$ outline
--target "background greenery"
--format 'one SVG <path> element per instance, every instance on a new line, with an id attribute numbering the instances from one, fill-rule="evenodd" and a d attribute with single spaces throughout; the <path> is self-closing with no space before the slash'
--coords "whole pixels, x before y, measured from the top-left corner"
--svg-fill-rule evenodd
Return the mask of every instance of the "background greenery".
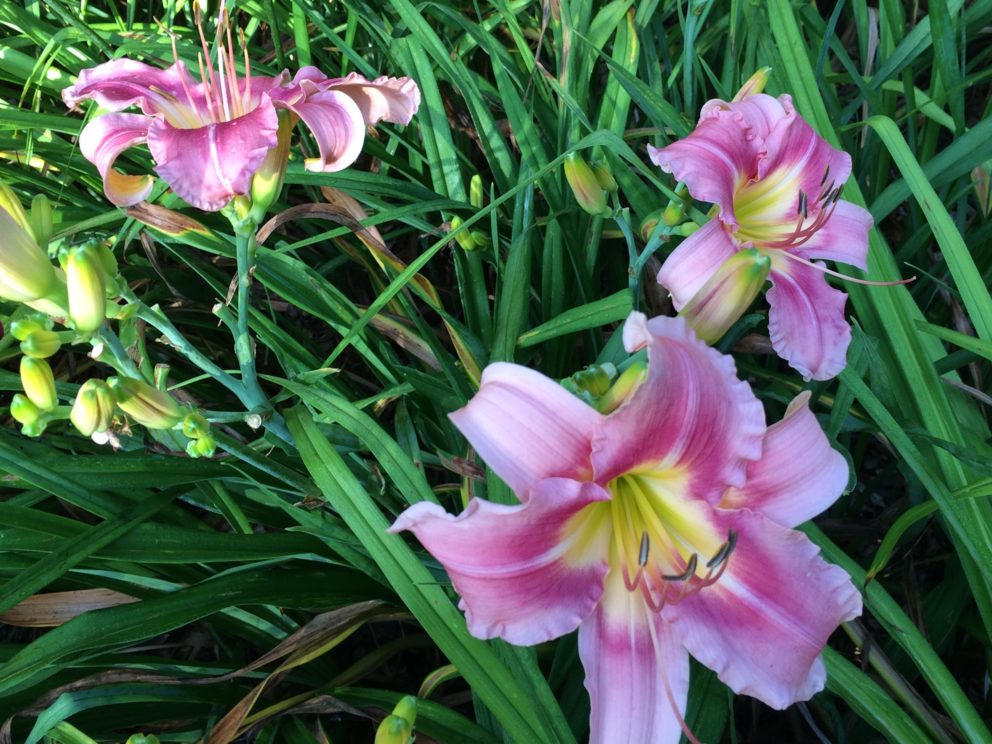
<path id="1" fill-rule="evenodd" d="M 869 277 L 882 281 L 917 276 L 909 287 L 846 286 L 855 336 L 848 369 L 838 380 L 809 386 L 826 432 L 853 465 L 851 491 L 806 531 L 866 589 L 865 615 L 839 632 L 827 650 L 828 691 L 781 714 L 731 694 L 707 671 L 694 667 L 688 722 L 702 741 L 992 741 L 986 726 L 992 595 L 992 474 L 987 421 L 992 350 L 992 222 L 990 214 L 992 1 L 729 2 L 624 0 L 450 2 L 275 0 L 236 3 L 255 71 L 267 74 L 312 63 L 328 74 L 411 75 L 423 91 L 422 109 L 409 128 L 379 127 L 356 166 L 338 175 L 306 173 L 301 158 L 314 147 L 298 134 L 280 210 L 304 204 L 267 235 L 259 252 L 250 322 L 264 387 L 284 418 L 252 430 L 240 401 L 171 337 L 170 326 L 222 370 L 237 371 L 230 334 L 211 312 L 234 275 L 234 243 L 222 218 L 185 209 L 211 232 L 177 237 L 149 229 L 104 200 L 98 175 L 74 143 L 84 118 L 67 114 L 58 95 L 80 70 L 124 54 L 164 67 L 172 62 L 171 28 L 182 57 L 196 64 L 191 9 L 181 3 L 11 0 L 0 4 L 0 174 L 25 200 L 45 193 L 59 211 L 58 238 L 106 237 L 144 311 L 118 329 L 140 367 L 169 364 L 175 394 L 209 412 L 223 454 L 193 461 L 136 428 L 115 453 L 58 426 L 29 441 L 10 422 L 0 431 L 0 611 L 0 741 L 119 742 L 135 731 L 155 732 L 162 741 L 363 742 L 402 694 L 418 692 L 421 742 L 573 742 L 587 736 L 588 705 L 573 637 L 530 650 L 470 638 L 442 570 L 415 543 L 383 531 L 404 505 L 428 498 L 455 510 L 471 495 L 510 500 L 445 417 L 472 394 L 479 369 L 492 360 L 513 360 L 562 378 L 589 363 L 618 359 L 617 323 L 635 306 L 654 314 L 672 311 L 652 276 L 677 237 L 631 274 L 629 257 L 645 251 L 638 227 L 671 198 L 673 182 L 647 161 L 645 144 L 662 145 L 689 132 L 705 99 L 730 97 L 758 67 L 772 67 L 768 93 L 788 92 L 819 132 L 855 159 L 844 198 L 867 205 L 874 216 Z M 802 382 L 767 350 L 765 311 L 758 307 L 723 340 L 775 421 Z M 563 177 L 562 157 L 575 149 L 608 164 L 619 185 L 617 220 L 580 211 Z M 40 593 L 61 592 L 53 606 L 68 612 L 97 588 L 138 599 L 39 629 L 31 619 L 51 615 Z M 78 347 L 58 355 L 57 377 L 66 400 L 87 376 L 106 374 Z M 16 344 L 0 339 L 1 389 L 18 391 Z M 455 217 L 489 241 L 466 253 L 449 229 Z M 150 170 L 148 150 L 134 147 L 119 162 L 131 174 Z M 339 192 L 356 199 L 368 215 L 359 231 Z M 485 205 L 470 205 L 469 183 L 480 176 Z M 159 183 L 158 203 L 183 208 Z"/>

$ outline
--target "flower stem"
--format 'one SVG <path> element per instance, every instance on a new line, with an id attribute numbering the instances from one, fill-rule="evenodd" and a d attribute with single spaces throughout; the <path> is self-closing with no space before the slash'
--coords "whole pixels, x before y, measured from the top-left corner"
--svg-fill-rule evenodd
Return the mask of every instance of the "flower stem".
<path id="1" fill-rule="evenodd" d="M 249 325 L 250 307 L 250 290 L 256 250 L 255 231 L 256 227 L 251 221 L 246 220 L 235 224 L 236 238 L 237 286 L 237 313 L 234 346 L 240 369 L 242 379 L 248 399 L 244 401 L 252 410 L 259 409 L 270 410 L 271 406 L 267 397 L 260 387 L 257 376 L 253 341 L 250 335 Z"/>

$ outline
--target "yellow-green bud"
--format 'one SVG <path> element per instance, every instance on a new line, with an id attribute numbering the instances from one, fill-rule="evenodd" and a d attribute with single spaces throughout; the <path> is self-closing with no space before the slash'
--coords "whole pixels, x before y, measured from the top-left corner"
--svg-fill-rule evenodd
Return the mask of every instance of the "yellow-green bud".
<path id="1" fill-rule="evenodd" d="M 25 356 L 21 358 L 20 377 L 23 388 L 28 398 L 42 411 L 51 411 L 59 404 L 52 370 L 46 360 Z"/>
<path id="2" fill-rule="evenodd" d="M 765 89 L 772 67 L 763 67 L 756 72 L 744 83 L 739 91 L 733 98 L 733 102 L 737 102 L 749 96 L 760 93 Z"/>
<path id="3" fill-rule="evenodd" d="M 396 715 L 388 715 L 381 723 L 377 730 L 375 740 L 375 744 L 410 744 L 413 739 L 413 728 L 408 720 Z"/>
<path id="4" fill-rule="evenodd" d="M 88 333 L 97 330 L 106 318 L 106 273 L 95 246 L 85 245 L 70 249 L 66 256 L 65 267 L 68 295 L 70 318 L 79 332 Z"/>
<path id="5" fill-rule="evenodd" d="M 182 433 L 186 436 L 192 439 L 198 439 L 209 435 L 210 424 L 198 411 L 192 411 L 183 418 L 182 425 Z"/>
<path id="6" fill-rule="evenodd" d="M 471 252 L 480 248 L 475 242 L 470 231 L 462 230 L 454 236 L 456 241 L 461 248 L 467 252 Z M 457 231 L 463 225 L 463 221 L 459 216 L 455 216 L 450 219 L 451 232 Z"/>
<path id="7" fill-rule="evenodd" d="M 608 165 L 605 161 L 596 161 L 592 164 L 592 168 L 598 183 L 605 191 L 612 193 L 617 192 L 619 187 Z"/>
<path id="8" fill-rule="evenodd" d="M 45 252 L 39 247 L 34 238 L 8 211 L 0 208 L 0 233 L 2 244 L 0 251 L 0 297 L 19 302 L 27 302 L 45 297 L 54 287 L 56 283 L 55 269 Z"/>
<path id="9" fill-rule="evenodd" d="M 609 215 L 610 211 L 607 206 L 606 193 L 600 184 L 594 172 L 579 153 L 573 152 L 566 157 L 564 168 L 566 179 L 578 203 L 583 210 L 592 215 L 605 216 Z"/>
<path id="10" fill-rule="evenodd" d="M 278 197 L 282 189 L 289 156 L 291 132 L 295 124 L 295 117 L 280 111 L 276 145 L 269 149 L 253 177 L 250 190 L 251 204 L 250 217 L 257 225 L 262 223 L 269 208 Z"/>
<path id="11" fill-rule="evenodd" d="M 139 733 L 133 735 L 128 738 L 125 744 L 160 744 L 160 740 L 155 735 Z"/>
<path id="12" fill-rule="evenodd" d="M 21 342 L 20 347 L 22 353 L 28 356 L 41 359 L 49 358 L 57 352 L 61 345 L 61 342 L 57 333 L 46 330 L 37 330 L 28 334 L 26 338 Z"/>
<path id="13" fill-rule="evenodd" d="M 694 222 L 685 222 L 678 226 L 675 233 L 683 237 L 689 237 L 702 227 Z"/>
<path id="14" fill-rule="evenodd" d="M 47 426 L 47 420 L 43 418 L 39 418 L 39 419 L 29 424 L 22 425 L 21 432 L 24 435 L 30 437 L 37 437 L 44 433 Z"/>
<path id="15" fill-rule="evenodd" d="M 170 394 L 155 388 L 145 382 L 131 378 L 113 377 L 107 380 L 116 399 L 118 407 L 137 422 L 151 429 L 170 429 L 182 419 L 184 411 Z"/>
<path id="16" fill-rule="evenodd" d="M 107 383 L 101 380 L 91 379 L 82 384 L 78 392 L 70 412 L 70 420 L 77 430 L 85 436 L 105 432 L 112 424 L 115 406 L 114 395 Z"/>
<path id="17" fill-rule="evenodd" d="M 639 228 L 639 233 L 641 238 L 645 243 L 649 241 L 661 219 L 663 211 L 659 209 L 652 212 L 645 217 L 641 222 Z"/>
<path id="18" fill-rule="evenodd" d="M 19 393 L 12 396 L 10 407 L 10 414 L 15 420 L 23 425 L 30 425 L 37 421 L 42 412 L 32 401 L 22 394 Z"/>
<path id="19" fill-rule="evenodd" d="M 771 268 L 771 259 L 756 249 L 751 248 L 739 251 L 724 261 L 678 314 L 685 318 L 700 339 L 707 343 L 713 343 L 720 339 L 726 332 L 748 308 L 762 288 Z"/>
<path id="20" fill-rule="evenodd" d="M 44 324 L 36 318 L 31 317 L 20 318 L 11 322 L 10 327 L 10 332 L 17 340 L 22 341 L 26 340 L 31 334 L 39 331 L 48 330 Z"/>
<path id="21" fill-rule="evenodd" d="M 33 198 L 30 213 L 30 220 L 31 230 L 36 242 L 42 249 L 46 248 L 53 232 L 53 212 L 48 198 L 43 194 L 38 194 Z"/>
<path id="22" fill-rule="evenodd" d="M 685 212 L 683 204 L 679 202 L 671 201 L 662 213 L 662 220 L 667 227 L 674 227 L 684 222 Z"/>
<path id="23" fill-rule="evenodd" d="M 0 182 L 0 209 L 6 212 L 22 230 L 30 234 L 31 232 L 31 223 L 19 199 L 16 194 L 7 184 Z"/>
<path id="24" fill-rule="evenodd" d="M 477 209 L 483 207 L 485 194 L 482 179 L 479 174 L 475 174 L 470 178 L 469 198 L 470 204 Z"/>
<path id="25" fill-rule="evenodd" d="M 392 712 L 393 715 L 398 716 L 408 721 L 411 727 L 415 724 L 417 712 L 417 705 L 418 697 L 411 695 L 406 695 L 397 703 Z"/>
<path id="26" fill-rule="evenodd" d="M 599 399 L 597 407 L 601 413 L 608 414 L 617 408 L 632 395 L 646 378 L 648 370 L 646 362 L 640 360 L 630 365 L 617 379 L 608 392 Z"/>
<path id="27" fill-rule="evenodd" d="M 186 452 L 191 458 L 212 457 L 216 450 L 216 443 L 214 439 L 208 435 L 197 439 L 193 439 L 188 442 L 186 448 Z"/>

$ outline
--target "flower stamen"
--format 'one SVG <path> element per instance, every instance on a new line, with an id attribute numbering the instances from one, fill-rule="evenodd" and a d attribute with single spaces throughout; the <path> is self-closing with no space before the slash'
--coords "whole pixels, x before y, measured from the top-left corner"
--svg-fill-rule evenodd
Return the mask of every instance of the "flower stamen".
<path id="1" fill-rule="evenodd" d="M 915 275 L 907 279 L 890 281 L 876 281 L 858 278 L 838 272 L 787 251 L 783 251 L 779 254 L 828 275 L 857 284 L 872 286 L 895 286 L 909 284 L 917 279 Z"/>

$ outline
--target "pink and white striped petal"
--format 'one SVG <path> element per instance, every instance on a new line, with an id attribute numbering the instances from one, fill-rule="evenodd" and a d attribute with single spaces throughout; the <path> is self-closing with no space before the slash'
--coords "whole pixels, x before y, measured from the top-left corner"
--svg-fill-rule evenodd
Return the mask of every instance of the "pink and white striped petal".
<path id="1" fill-rule="evenodd" d="M 604 598 L 594 613 L 583 622 L 579 629 L 579 651 L 585 672 L 585 683 L 591 701 L 590 744 L 643 744 L 679 741 L 688 694 L 689 676 L 688 654 L 657 614 L 649 611 L 640 595 L 628 592 L 619 578 L 612 573 L 607 579 Z"/>
<path id="2" fill-rule="evenodd" d="M 681 310 L 706 283 L 724 262 L 737 252 L 738 247 L 725 226 L 719 219 L 712 219 L 680 244 L 668 257 L 658 273 L 657 281 L 670 292 L 675 310 Z"/>
<path id="3" fill-rule="evenodd" d="M 843 492 L 849 480 L 849 467 L 843 456 L 832 447 L 808 405 L 810 394 L 807 390 L 792 400 L 782 420 L 769 427 L 765 438 L 761 459 L 748 464 L 746 485 L 742 488 L 729 490 L 718 505 L 723 509 L 746 508 L 760 513 L 784 527 L 795 527 L 828 509 Z"/>
<path id="4" fill-rule="evenodd" d="M 356 73 L 352 73 L 344 78 L 327 82 L 327 90 L 340 91 L 352 98 L 358 106 L 366 123 L 374 124 L 382 120 L 403 125 L 408 124 L 420 106 L 420 92 L 416 83 L 409 77 L 396 78 L 381 76 L 371 81 Z"/>
<path id="5" fill-rule="evenodd" d="M 365 140 L 366 124 L 360 108 L 350 96 L 340 91 L 322 90 L 313 81 L 303 80 L 299 87 L 300 95 L 287 96 L 274 100 L 277 107 L 289 109 L 298 116 L 311 131 L 320 151 L 320 157 L 307 159 L 304 166 L 309 170 L 324 172 L 337 172 L 350 166 L 360 155 Z"/>
<path id="6" fill-rule="evenodd" d="M 162 119 L 153 119 L 148 128 L 148 146 L 157 164 L 156 170 L 178 195 L 193 206 L 206 211 L 220 211 L 234 196 L 248 193 L 253 175 L 271 147 L 277 143 L 278 116 L 271 103 L 264 96 L 258 107 L 245 115 L 232 120 L 191 129 L 175 128 Z"/>
<path id="7" fill-rule="evenodd" d="M 79 144 L 81 153 L 96 166 L 103 180 L 104 192 L 110 201 L 119 206 L 130 206 L 144 201 L 153 189 L 154 179 L 150 176 L 125 175 L 112 167 L 120 153 L 134 145 L 147 142 L 149 118 L 139 114 L 110 113 L 94 118 L 85 125 L 80 135 Z"/>
<path id="8" fill-rule="evenodd" d="M 841 262 L 863 270 L 867 270 L 868 233 L 873 224 L 873 218 L 868 211 L 859 206 L 840 199 L 829 218 L 796 252 L 803 256 L 814 259 L 823 259 Z"/>
<path id="9" fill-rule="evenodd" d="M 738 379 L 732 358 L 720 353 L 698 340 L 684 319 L 659 316 L 645 322 L 633 313 L 634 327 L 649 338 L 637 338 L 635 332 L 624 335 L 634 348 L 646 343 L 648 351 L 648 377 L 623 405 L 604 420 L 594 434 L 592 460 L 596 482 L 605 483 L 621 475 L 652 470 L 670 470 L 686 477 L 690 496 L 715 503 L 729 485 L 743 486 L 747 461 L 759 458 L 765 429 L 764 411 L 746 383 Z"/>
<path id="10" fill-rule="evenodd" d="M 189 72 L 185 64 L 179 61 L 164 70 L 122 57 L 81 71 L 75 84 L 62 90 L 63 102 L 74 110 L 82 100 L 93 99 L 104 109 L 118 111 L 137 104 L 146 115 L 162 114 L 175 126 L 195 127 L 200 125 L 201 118 L 198 112 L 203 100 L 202 86 Z"/>
<path id="11" fill-rule="evenodd" d="M 590 479 L 592 472 L 590 460 L 592 435 L 604 417 L 549 378 L 525 367 L 506 363 L 494 363 L 484 369 L 479 391 L 465 407 L 449 414 L 452 421 L 496 474 L 508 484 L 522 502 L 527 502 L 531 488 L 541 479 L 558 476 L 582 480 Z"/>
<path id="12" fill-rule="evenodd" d="M 698 661 L 710 668 L 736 693 L 750 695 L 777 709 L 808 699 L 823 688 L 826 674 L 819 654 L 837 625 L 861 615 L 862 600 L 846 572 L 819 557 L 819 550 L 806 536 L 747 510 L 713 510 L 713 523 L 720 531 L 737 533 L 736 549 L 730 554 L 723 576 L 713 585 L 663 609 L 662 614 L 672 633 Z"/>
<path id="13" fill-rule="evenodd" d="M 502 505 L 474 499 L 458 518 L 444 512 L 441 507 L 423 501 L 404 511 L 390 528 L 390 532 L 411 530 L 425 547 L 445 567 L 459 595 L 470 633 L 482 639 L 497 637 L 518 645 L 534 645 L 571 632 L 589 615 L 602 596 L 605 573 L 608 531 L 590 534 L 567 530 L 568 520 L 590 504 L 609 499 L 609 493 L 594 484 L 556 478 L 541 481 L 532 491 L 527 505 Z"/>
<path id="14" fill-rule="evenodd" d="M 719 219 L 729 226 L 737 226 L 734 210 L 734 192 L 756 174 L 759 161 L 764 154 L 763 141 L 751 133 L 750 125 L 743 115 L 728 108 L 713 107 L 688 136 L 661 149 L 648 146 L 649 158 L 664 171 L 673 174 L 676 180 L 684 182 L 694 199 L 719 205 Z"/>
<path id="15" fill-rule="evenodd" d="M 773 266 L 770 276 L 773 285 L 766 294 L 770 305 L 769 320 L 769 333 L 774 350 L 806 379 L 824 380 L 833 378 L 846 367 L 846 355 L 851 337 L 851 329 L 844 316 L 847 294 L 829 286 L 823 273 L 814 268 L 771 253 Z"/>
<path id="16" fill-rule="evenodd" d="M 791 111 L 789 115 L 781 120 L 772 130 L 766 139 L 767 155 L 759 164 L 757 176 L 759 182 L 766 179 L 773 181 L 783 179 L 796 185 L 789 190 L 789 210 L 793 215 L 799 211 L 799 192 L 806 194 L 808 205 L 814 205 L 833 190 L 843 185 L 849 177 L 851 170 L 851 159 L 848 154 L 834 148 L 816 132 L 798 113 Z"/>

